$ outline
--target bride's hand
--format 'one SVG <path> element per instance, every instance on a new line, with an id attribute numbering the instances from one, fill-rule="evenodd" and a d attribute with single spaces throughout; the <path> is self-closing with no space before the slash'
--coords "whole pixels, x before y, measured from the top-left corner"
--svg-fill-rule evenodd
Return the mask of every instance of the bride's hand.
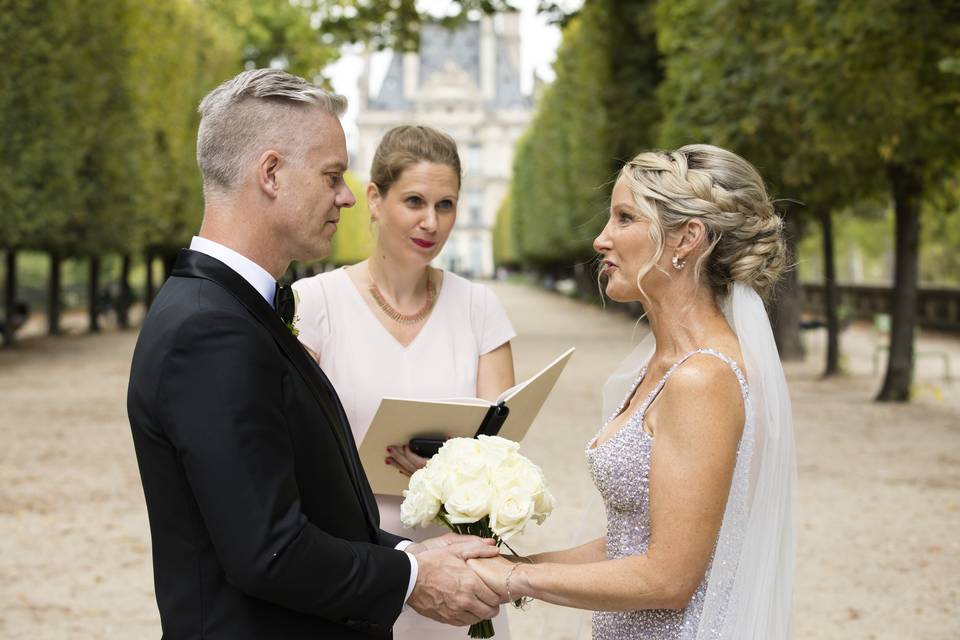
<path id="1" fill-rule="evenodd" d="M 479 576 L 488 587 L 499 595 L 503 604 L 509 602 L 508 592 L 506 583 L 509 575 L 515 564 L 501 556 L 491 558 L 473 559 L 467 561 L 468 566 Z M 512 594 L 515 598 L 518 594 Z"/>
<path id="2" fill-rule="evenodd" d="M 408 445 L 394 445 L 387 448 L 388 456 L 386 463 L 394 467 L 404 475 L 409 476 L 427 464 L 428 459 L 415 454 L 410 449 Z"/>

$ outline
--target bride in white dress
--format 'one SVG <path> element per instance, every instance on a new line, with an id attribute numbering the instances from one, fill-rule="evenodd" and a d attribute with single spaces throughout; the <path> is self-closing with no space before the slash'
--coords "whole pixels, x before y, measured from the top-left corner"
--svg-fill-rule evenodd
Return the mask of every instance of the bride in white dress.
<path id="1" fill-rule="evenodd" d="M 607 510 L 607 535 L 576 548 L 534 555 L 532 565 L 498 558 L 469 562 L 505 601 L 525 596 L 567 606 L 594 610 L 593 636 L 596 640 L 679 639 L 778 640 L 789 637 L 794 553 L 793 513 L 795 470 L 791 412 L 786 383 L 762 300 L 772 289 L 786 261 L 780 222 L 758 172 L 743 158 L 711 145 L 689 145 L 672 152 L 643 152 L 624 166 L 613 189 L 609 221 L 593 245 L 602 256 L 607 295 L 617 301 L 641 301 L 652 330 L 604 390 L 619 403 L 586 449 L 586 458 Z"/>

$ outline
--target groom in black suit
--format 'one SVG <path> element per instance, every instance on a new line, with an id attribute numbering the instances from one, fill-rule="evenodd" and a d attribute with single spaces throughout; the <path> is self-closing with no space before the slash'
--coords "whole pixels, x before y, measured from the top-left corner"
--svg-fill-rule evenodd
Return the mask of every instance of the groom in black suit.
<path id="1" fill-rule="evenodd" d="M 378 513 L 337 393 L 275 310 L 276 282 L 292 260 L 311 260 L 327 255 L 341 209 L 356 202 L 343 179 L 348 159 L 339 118 L 346 100 L 279 70 L 255 70 L 242 73 L 211 92 L 202 102 L 197 154 L 204 183 L 205 209 L 201 232 L 181 255 L 145 319 L 134 354 L 128 394 L 128 411 L 150 519 L 156 592 L 165 639 L 321 639 L 390 638 L 392 624 L 405 604 L 434 619 L 463 626 L 496 615 L 500 598 L 466 567 L 466 558 L 497 555 L 496 547 L 474 538 L 449 535 L 415 545 L 380 529 Z"/>

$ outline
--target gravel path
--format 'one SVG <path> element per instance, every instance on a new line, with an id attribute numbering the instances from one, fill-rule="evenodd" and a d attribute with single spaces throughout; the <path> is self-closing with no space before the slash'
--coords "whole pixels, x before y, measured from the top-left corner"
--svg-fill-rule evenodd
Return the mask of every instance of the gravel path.
<path id="1" fill-rule="evenodd" d="M 787 367 L 795 408 L 800 475 L 800 527 L 794 625 L 797 638 L 955 639 L 960 632 L 960 382 L 944 383 L 936 357 L 922 357 L 918 363 L 917 397 L 910 406 L 879 405 L 870 400 L 880 384 L 870 365 L 875 339 L 868 327 L 853 327 L 843 336 L 849 374 L 833 381 L 819 380 L 819 354 Z M 26 337 L 16 348 L 0 351 L 0 635 L 12 639 L 159 638 L 160 632 L 152 588 L 148 524 L 125 411 L 125 388 L 135 333 L 108 331 L 99 336 Z M 519 377 L 529 376 L 570 345 L 578 350 L 524 444 L 524 451 L 544 467 L 559 504 L 549 521 L 516 541 L 521 553 L 582 542 L 602 532 L 604 514 L 586 469 L 582 447 L 600 425 L 600 385 L 628 348 L 634 324 L 630 319 L 519 285 L 495 284 L 520 335 L 514 346 Z M 589 614 L 535 603 L 526 612 L 511 612 L 512 636 L 521 640 L 589 639 Z M 947 352 L 960 374 L 960 339 L 923 333 L 919 350 Z M 824 338 L 815 332 L 807 338 L 814 351 Z M 25 333 L 40 331 L 39 319 Z"/>

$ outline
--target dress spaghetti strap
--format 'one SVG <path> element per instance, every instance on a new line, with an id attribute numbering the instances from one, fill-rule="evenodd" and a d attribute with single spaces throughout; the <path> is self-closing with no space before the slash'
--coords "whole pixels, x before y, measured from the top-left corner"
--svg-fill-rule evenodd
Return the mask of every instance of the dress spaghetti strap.
<path id="1" fill-rule="evenodd" d="M 638 411 L 642 422 L 646 412 L 649 407 L 659 394 L 674 371 L 690 358 L 695 355 L 701 353 L 711 355 L 726 363 L 736 376 L 741 389 L 741 393 L 746 407 L 749 400 L 749 391 L 745 376 L 737 364 L 732 358 L 717 350 L 708 348 L 700 348 L 687 353 L 670 367 L 644 401 Z"/>

